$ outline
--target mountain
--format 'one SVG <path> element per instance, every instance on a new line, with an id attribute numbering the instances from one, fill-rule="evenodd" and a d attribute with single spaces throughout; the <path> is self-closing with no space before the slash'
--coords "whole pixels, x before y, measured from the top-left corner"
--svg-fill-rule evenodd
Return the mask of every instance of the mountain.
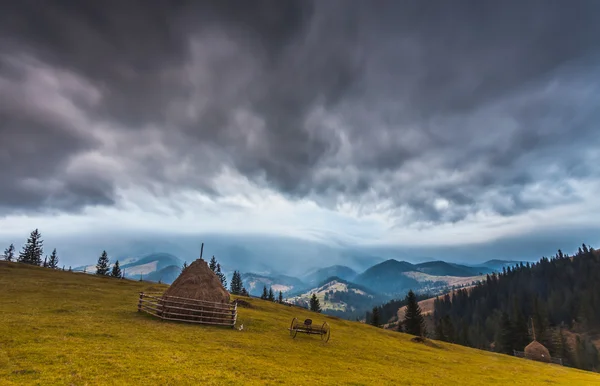
<path id="1" fill-rule="evenodd" d="M 404 261 L 398 261 L 394 259 L 390 259 L 375 265 L 359 275 L 354 279 L 355 283 L 362 285 L 378 293 L 393 295 L 407 292 L 410 288 L 415 288 L 419 286 L 419 282 L 413 278 L 403 275 L 405 272 L 418 271 L 417 266 Z"/>
<path id="2" fill-rule="evenodd" d="M 271 276 L 254 273 L 242 273 L 242 281 L 244 286 L 251 295 L 258 296 L 262 294 L 264 285 L 268 288 L 271 287 L 276 294 L 280 291 L 284 294 L 294 291 L 299 291 L 307 286 L 299 279 L 294 277 L 283 275 L 275 275 Z"/>
<path id="3" fill-rule="evenodd" d="M 349 319 L 364 315 L 365 311 L 382 302 L 384 298 L 380 295 L 367 288 L 340 278 L 335 276 L 326 279 L 316 287 L 299 294 L 295 296 L 286 298 L 286 302 L 298 305 L 304 307 L 308 307 L 310 299 L 314 293 L 319 300 L 322 311 L 327 314 L 342 317 Z"/>
<path id="4" fill-rule="evenodd" d="M 484 266 L 478 267 L 473 267 L 445 262 L 443 261 L 433 261 L 417 264 L 415 265 L 418 271 L 431 275 L 438 276 L 446 276 L 465 277 L 481 275 L 489 272 L 489 268 Z"/>
<path id="5" fill-rule="evenodd" d="M 170 266 L 182 267 L 183 261 L 177 257 L 168 253 L 152 253 L 129 263 L 121 265 L 126 277 L 136 277 L 146 275 L 163 269 Z"/>
<path id="6" fill-rule="evenodd" d="M 504 260 L 493 259 L 485 262 L 481 264 L 473 266 L 474 267 L 484 267 L 496 272 L 500 272 L 505 267 L 513 267 L 513 266 L 521 264 L 521 263 L 525 264 L 528 262 L 524 261 Z"/>
<path id="7" fill-rule="evenodd" d="M 394 385 L 410 383 L 414 385 L 505 385 L 510 384 L 543 385 L 593 385 L 598 383 L 598 374 L 483 351 L 437 341 L 415 342 L 413 336 L 382 329 L 356 322 L 345 321 L 299 308 L 251 298 L 239 303 L 236 329 L 162 321 L 137 312 L 137 293 L 161 290 L 167 286 L 133 280 L 122 280 L 41 268 L 23 264 L 0 261 L 0 312 L 0 331 L 11 331 L 0 335 L 0 383 L 10 385 L 48 385 L 60 383 L 100 385 L 123 384 L 240 384 L 249 385 L 282 384 Z M 323 343 L 318 335 L 297 334 L 294 338 L 285 331 L 294 317 L 301 321 L 312 318 L 314 327 L 327 322 L 331 330 L 331 341 Z"/>
<path id="8" fill-rule="evenodd" d="M 326 279 L 332 277 L 337 277 L 341 279 L 351 281 L 357 276 L 357 272 L 351 268 L 346 266 L 338 265 L 335 265 L 327 267 L 313 270 L 306 274 L 302 278 L 303 282 L 309 285 L 316 285 L 322 282 Z"/>
<path id="9" fill-rule="evenodd" d="M 182 267 L 175 265 L 171 265 L 156 271 L 152 272 L 146 275 L 143 279 L 147 281 L 159 282 L 166 284 L 170 284 L 181 274 Z"/>

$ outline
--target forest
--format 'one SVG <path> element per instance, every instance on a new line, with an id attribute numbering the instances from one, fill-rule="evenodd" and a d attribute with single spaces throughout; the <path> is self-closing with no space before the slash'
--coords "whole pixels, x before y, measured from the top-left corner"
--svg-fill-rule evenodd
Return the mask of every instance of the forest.
<path id="1" fill-rule="evenodd" d="M 521 351 L 534 339 L 546 346 L 553 357 L 562 357 L 565 364 L 587 370 L 600 370 L 600 361 L 597 349 L 593 342 L 600 330 L 600 252 L 583 244 L 574 255 L 563 254 L 561 250 L 552 258 L 543 257 L 539 262 L 531 264 L 521 264 L 504 269 L 502 273 L 487 275 L 486 280 L 470 288 L 459 290 L 436 299 L 433 317 L 435 325 L 434 336 L 438 339 L 477 348 L 512 354 L 514 350 Z"/>

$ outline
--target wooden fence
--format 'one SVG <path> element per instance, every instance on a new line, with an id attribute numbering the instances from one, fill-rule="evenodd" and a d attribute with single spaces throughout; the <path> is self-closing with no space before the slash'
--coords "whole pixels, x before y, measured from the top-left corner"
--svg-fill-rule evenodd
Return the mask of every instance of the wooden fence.
<path id="1" fill-rule="evenodd" d="M 139 296 L 138 308 L 138 312 L 144 312 L 164 320 L 168 320 L 193 323 L 234 327 L 237 320 L 237 303 L 230 304 L 226 303 L 218 303 L 206 301 L 173 296 L 166 296 L 160 293 L 147 293 L 141 292 Z"/>
<path id="2" fill-rule="evenodd" d="M 513 350 L 514 354 L 514 356 L 521 358 L 529 359 L 531 360 L 535 360 L 535 358 L 533 358 L 528 355 L 523 351 L 519 351 Z M 563 365 L 563 359 L 561 358 L 555 357 L 551 357 L 550 359 L 551 363 L 557 364 L 562 366 Z"/>

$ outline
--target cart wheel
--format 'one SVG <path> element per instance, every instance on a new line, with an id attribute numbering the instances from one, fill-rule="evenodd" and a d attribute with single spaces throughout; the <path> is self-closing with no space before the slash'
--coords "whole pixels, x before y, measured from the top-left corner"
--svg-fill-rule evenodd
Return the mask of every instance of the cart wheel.
<path id="1" fill-rule="evenodd" d="M 292 336 L 292 338 L 295 338 L 297 334 L 297 328 L 298 320 L 295 316 L 292 321 L 290 327 L 290 336 Z"/>
<path id="2" fill-rule="evenodd" d="M 321 328 L 321 339 L 326 342 L 328 342 L 330 338 L 330 327 L 327 322 L 324 322 Z"/>

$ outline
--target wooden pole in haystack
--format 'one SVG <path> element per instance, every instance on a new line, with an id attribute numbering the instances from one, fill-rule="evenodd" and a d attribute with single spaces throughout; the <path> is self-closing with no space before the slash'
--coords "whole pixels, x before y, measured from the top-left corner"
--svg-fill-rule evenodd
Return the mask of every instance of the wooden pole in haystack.
<path id="1" fill-rule="evenodd" d="M 203 249 L 204 243 L 201 244 L 201 248 L 200 259 L 204 258 L 203 257 Z"/>

